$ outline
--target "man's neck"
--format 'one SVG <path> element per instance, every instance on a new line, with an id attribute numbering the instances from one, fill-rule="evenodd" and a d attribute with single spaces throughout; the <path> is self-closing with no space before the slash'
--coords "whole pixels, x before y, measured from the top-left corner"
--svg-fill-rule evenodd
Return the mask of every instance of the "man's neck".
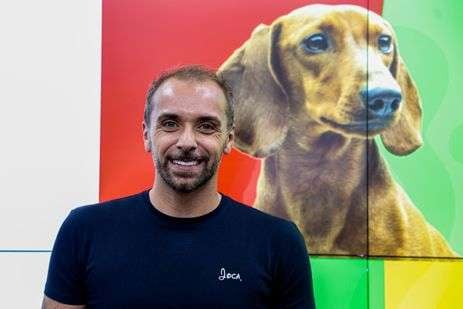
<path id="1" fill-rule="evenodd" d="M 184 218 L 198 217 L 199 216 L 204 215 L 214 210 L 219 204 L 222 196 L 217 191 L 217 184 L 211 179 L 210 183 L 194 191 L 186 193 L 175 191 L 161 180 L 155 184 L 149 193 L 149 197 L 152 204 L 156 209 L 165 214 L 173 217 Z"/>

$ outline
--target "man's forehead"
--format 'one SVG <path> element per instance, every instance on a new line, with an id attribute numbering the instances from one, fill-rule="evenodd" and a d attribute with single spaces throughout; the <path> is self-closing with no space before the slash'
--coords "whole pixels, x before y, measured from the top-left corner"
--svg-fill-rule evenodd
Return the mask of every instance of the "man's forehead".
<path id="1" fill-rule="evenodd" d="M 175 97 L 188 96 L 194 95 L 206 99 L 221 99 L 226 100 L 225 96 L 221 88 L 214 81 L 208 80 L 201 81 L 195 80 L 182 80 L 175 78 L 170 78 L 163 83 L 156 92 L 154 96 L 153 95 L 153 100 L 166 99 L 171 99 Z"/>
<path id="2" fill-rule="evenodd" d="M 213 81 L 208 80 L 204 81 L 188 80 L 181 80 L 173 78 L 163 83 L 156 92 L 152 99 L 153 109 L 154 110 L 153 117 L 158 117 L 165 114 L 180 113 L 185 116 L 189 115 L 189 117 L 208 116 L 220 119 L 225 117 L 226 98 L 221 88 Z"/>

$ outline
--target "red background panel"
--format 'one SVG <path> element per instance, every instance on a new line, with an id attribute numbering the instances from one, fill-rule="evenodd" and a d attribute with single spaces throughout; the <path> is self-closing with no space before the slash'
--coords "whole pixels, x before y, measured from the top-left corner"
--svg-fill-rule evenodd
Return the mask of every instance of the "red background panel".
<path id="1" fill-rule="evenodd" d="M 337 4 L 346 3 L 368 7 L 368 0 L 335 1 L 267 0 L 240 0 L 228 1 L 206 0 L 103 0 L 102 51 L 101 141 L 100 168 L 100 201 L 135 193 L 151 186 L 153 182 L 153 166 L 150 156 L 143 150 L 141 125 L 143 117 L 145 94 L 153 78 L 162 71 L 173 66 L 184 64 L 203 64 L 217 69 L 234 50 L 241 46 L 244 41 L 248 39 L 253 29 L 260 23 L 270 24 L 275 18 L 288 13 L 296 8 L 315 3 Z M 260 169 L 260 161 L 234 150 L 231 154 L 225 157 L 220 168 L 219 187 L 220 191 L 248 204 L 252 204 L 255 198 L 255 188 Z M 370 1 L 369 9 L 381 14 L 382 0 Z"/>

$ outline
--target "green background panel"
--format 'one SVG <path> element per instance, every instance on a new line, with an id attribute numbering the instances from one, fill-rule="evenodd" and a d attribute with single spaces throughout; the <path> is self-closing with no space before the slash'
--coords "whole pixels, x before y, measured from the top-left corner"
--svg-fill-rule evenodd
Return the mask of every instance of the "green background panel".
<path id="1" fill-rule="evenodd" d="M 368 298 L 368 283 L 367 260 L 358 258 L 311 257 L 311 261 L 317 309 L 327 309 L 331 308 L 342 309 L 346 308 L 357 309 L 367 308 Z"/>
<path id="2" fill-rule="evenodd" d="M 392 173 L 427 219 L 439 230 L 459 254 L 463 254 L 463 102 L 462 98 L 463 78 L 463 2 L 457 1 L 413 0 L 385 0 L 384 5 L 383 16 L 391 23 L 397 34 L 400 53 L 418 87 L 422 99 L 424 116 L 422 129 L 424 144 L 420 149 L 406 157 L 397 157 L 390 154 L 383 148 L 381 150 L 389 164 Z"/>
<path id="3" fill-rule="evenodd" d="M 385 309 L 385 303 L 384 296 L 385 298 L 384 279 L 384 261 L 381 259 L 368 259 L 368 286 L 369 308 L 372 309 Z"/>

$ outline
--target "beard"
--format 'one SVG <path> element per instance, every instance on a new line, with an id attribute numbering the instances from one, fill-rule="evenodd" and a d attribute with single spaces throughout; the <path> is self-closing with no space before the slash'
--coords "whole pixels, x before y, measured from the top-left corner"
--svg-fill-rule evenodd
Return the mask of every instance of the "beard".
<path id="1" fill-rule="evenodd" d="M 174 157 L 166 157 L 164 161 L 162 161 L 158 158 L 156 158 L 156 169 L 159 175 L 169 187 L 178 192 L 185 193 L 190 193 L 206 185 L 215 174 L 218 168 L 220 160 L 220 156 L 208 157 L 199 157 L 187 152 L 181 154 Z M 173 160 L 199 160 L 203 167 L 198 176 L 185 174 L 182 177 L 174 175 L 169 169 L 169 163 Z"/>

